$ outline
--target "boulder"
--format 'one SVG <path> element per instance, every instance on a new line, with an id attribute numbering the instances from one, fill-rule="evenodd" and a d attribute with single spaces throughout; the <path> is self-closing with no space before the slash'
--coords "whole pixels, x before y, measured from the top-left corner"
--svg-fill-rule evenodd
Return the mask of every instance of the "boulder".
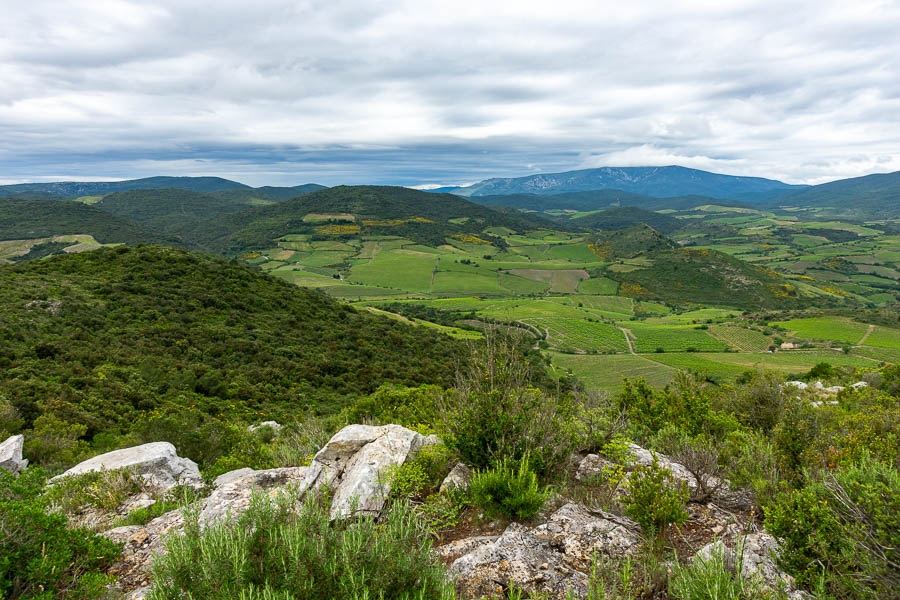
<path id="1" fill-rule="evenodd" d="M 462 463 L 457 463 L 443 480 L 439 488 L 440 492 L 447 492 L 454 489 L 464 490 L 468 488 L 472 473 L 471 469 Z"/>
<path id="2" fill-rule="evenodd" d="M 850 385 L 851 389 L 857 390 L 868 387 L 870 385 L 865 381 L 859 381 L 855 383 Z"/>
<path id="3" fill-rule="evenodd" d="M 694 560 L 707 561 L 720 552 L 726 565 L 735 569 L 738 564 L 738 554 L 740 554 L 740 562 L 741 576 L 750 581 L 754 581 L 764 590 L 772 591 L 783 589 L 789 599 L 798 600 L 809 597 L 797 588 L 793 577 L 779 569 L 774 560 L 781 548 L 778 542 L 772 535 L 762 532 L 747 535 L 738 539 L 733 548 L 726 545 L 720 540 L 709 543 L 696 553 Z"/>
<path id="4" fill-rule="evenodd" d="M 248 468 L 241 469 L 221 475 L 215 480 L 213 492 L 203 502 L 200 516 L 201 525 L 205 526 L 225 520 L 228 516 L 235 517 L 249 508 L 252 493 L 257 490 L 267 490 L 272 496 L 291 484 L 301 482 L 305 476 L 307 467 L 290 467 L 256 471 Z"/>
<path id="5" fill-rule="evenodd" d="M 602 556 L 628 556 L 639 549 L 639 526 L 631 520 L 599 511 L 591 511 L 577 504 L 569 503 L 555 511 L 547 522 L 533 528 L 517 523 L 510 524 L 500 537 L 492 541 L 484 538 L 473 539 L 474 549 L 454 561 L 450 567 L 450 573 L 454 576 L 458 593 L 465 597 L 482 597 L 500 593 L 513 583 L 527 593 L 539 593 L 551 599 L 565 599 L 570 589 L 577 596 L 585 596 L 593 555 Z M 465 547 L 466 541 L 456 541 L 456 547 Z"/>
<path id="6" fill-rule="evenodd" d="M 797 389 L 802 391 L 808 389 L 808 384 L 804 382 L 800 381 L 789 381 L 784 384 L 784 387 L 793 387 Z"/>
<path id="7" fill-rule="evenodd" d="M 265 421 L 258 424 L 249 426 L 248 429 L 249 431 L 254 432 L 261 428 L 268 427 L 276 432 L 283 428 L 283 426 L 275 421 Z"/>
<path id="8" fill-rule="evenodd" d="M 10 437 L 0 444 L 0 469 L 8 471 L 14 474 L 19 472 L 27 467 L 28 461 L 22 457 L 22 451 L 24 440 L 23 434 Z"/>
<path id="9" fill-rule="evenodd" d="M 197 464 L 190 459 L 179 457 L 174 446 L 167 442 L 154 442 L 130 448 L 118 450 L 100 455 L 78 464 L 62 474 L 51 479 L 52 484 L 64 478 L 103 470 L 134 469 L 152 485 L 164 491 L 181 484 L 197 487 L 202 486 L 202 479 Z"/>
<path id="10" fill-rule="evenodd" d="M 337 432 L 314 457 L 300 486 L 301 493 L 323 486 L 333 487 L 335 492 L 331 509 L 332 518 L 346 517 L 354 511 L 361 513 L 380 513 L 390 492 L 390 485 L 383 475 L 388 468 L 402 464 L 426 443 L 423 435 L 398 425 L 387 425 L 378 427 L 365 425 L 350 425 Z"/>

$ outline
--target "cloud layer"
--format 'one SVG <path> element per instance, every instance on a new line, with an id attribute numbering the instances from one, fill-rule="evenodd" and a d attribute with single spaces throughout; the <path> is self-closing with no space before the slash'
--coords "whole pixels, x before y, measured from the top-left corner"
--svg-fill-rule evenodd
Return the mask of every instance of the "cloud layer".
<path id="1" fill-rule="evenodd" d="M 780 1 L 580 2 L 308 0 L 205 1 L 49 0 L 25 3 L 10 1 L 0 25 L 0 167 L 0 181 L 123 178 L 160 174 L 216 174 L 256 184 L 339 183 L 455 184 L 491 176 L 513 176 L 586 167 L 671 164 L 808 183 L 900 169 L 900 3 L 889 1 Z"/>

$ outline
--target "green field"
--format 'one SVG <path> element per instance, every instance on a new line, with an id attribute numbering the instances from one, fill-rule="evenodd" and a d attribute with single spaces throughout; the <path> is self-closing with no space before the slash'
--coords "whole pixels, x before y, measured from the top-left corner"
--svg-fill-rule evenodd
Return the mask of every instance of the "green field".
<path id="1" fill-rule="evenodd" d="M 666 352 L 713 351 L 726 349 L 726 344 L 710 335 L 704 330 L 683 326 L 650 324 L 642 322 L 624 322 L 619 324 L 630 332 L 635 352 L 642 353 L 657 352 L 659 348 Z"/>
<path id="2" fill-rule="evenodd" d="M 868 328 L 865 324 L 854 322 L 848 319 L 836 317 L 817 317 L 770 323 L 772 326 L 776 326 L 788 331 L 800 338 L 822 340 L 828 340 L 840 342 L 858 343 L 866 333 Z"/>
<path id="3" fill-rule="evenodd" d="M 547 334 L 547 341 L 551 347 L 564 352 L 573 353 L 614 352 L 626 352 L 628 347 L 624 334 L 618 327 L 608 324 L 589 321 L 579 318 L 552 318 L 541 318 L 523 319 L 524 322 L 534 326 Z"/>
<path id="4" fill-rule="evenodd" d="M 583 380 L 588 387 L 612 393 L 618 393 L 623 388 L 623 378 L 634 379 L 642 376 L 651 385 L 660 387 L 669 384 L 674 378 L 678 370 L 640 356 L 628 354 L 610 355 L 575 355 L 550 352 L 551 368 L 559 377 L 570 372 Z"/>
<path id="5" fill-rule="evenodd" d="M 736 349 L 747 352 L 761 352 L 767 350 L 773 342 L 771 337 L 765 335 L 761 332 L 736 325 L 718 324 L 709 325 L 709 330 L 710 334 L 728 344 Z"/>

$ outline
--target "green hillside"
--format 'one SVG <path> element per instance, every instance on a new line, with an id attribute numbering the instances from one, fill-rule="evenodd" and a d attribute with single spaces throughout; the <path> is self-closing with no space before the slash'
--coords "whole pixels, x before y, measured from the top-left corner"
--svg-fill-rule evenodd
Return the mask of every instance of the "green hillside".
<path id="1" fill-rule="evenodd" d="M 176 238 L 141 226 L 130 219 L 112 215 L 96 207 L 74 202 L 64 202 L 56 200 L 40 200 L 6 199 L 0 198 L 0 241 L 44 238 L 62 235 L 85 234 L 93 236 L 100 243 L 157 244 L 171 245 L 180 243 Z"/>
<path id="2" fill-rule="evenodd" d="M 678 247 L 674 242 L 648 225 L 641 223 L 633 226 L 614 231 L 601 231 L 590 237 L 591 248 L 599 257 L 605 260 L 620 258 L 631 258 L 641 254 L 648 254 L 654 251 L 672 249 Z"/>
<path id="3" fill-rule="evenodd" d="M 593 230 L 607 230 L 611 231 L 625 229 L 643 223 L 664 234 L 669 234 L 683 227 L 685 223 L 677 218 L 632 206 L 628 206 L 580 215 L 575 215 L 570 219 L 564 222 L 563 226 L 574 225 L 581 228 Z"/>
<path id="4" fill-rule="evenodd" d="M 900 202 L 900 172 L 884 174 L 875 174 L 862 177 L 841 180 L 815 186 L 805 189 L 780 194 L 769 200 L 768 204 L 779 206 L 788 206 L 812 209 L 827 209 L 832 213 L 863 219 L 897 219 Z"/>
<path id="5" fill-rule="evenodd" d="M 95 434 L 122 434 L 151 413 L 181 412 L 190 408 L 200 419 L 223 416 L 250 419 L 296 413 L 307 409 L 330 410 L 387 382 L 399 384 L 449 383 L 462 344 L 439 333 L 359 311 L 316 292 L 287 284 L 232 261 L 180 250 L 156 247 L 119 247 L 0 268 L 0 399 L 13 406 L 24 428 L 59 422 L 59 427 L 85 428 L 80 437 L 90 440 Z"/>
<path id="6" fill-rule="evenodd" d="M 400 236 L 425 245 L 436 246 L 446 243 L 447 237 L 468 235 L 502 245 L 502 240 L 483 233 L 486 228 L 501 227 L 517 232 L 538 228 L 538 223 L 533 216 L 500 213 L 450 194 L 434 194 L 401 187 L 359 186 L 340 186 L 322 190 L 273 205 L 234 215 L 227 215 L 213 220 L 204 234 L 198 241 L 212 248 L 230 255 L 253 249 L 264 249 L 275 245 L 276 240 L 287 234 L 308 234 L 323 238 L 358 237 L 362 235 L 385 235 Z"/>

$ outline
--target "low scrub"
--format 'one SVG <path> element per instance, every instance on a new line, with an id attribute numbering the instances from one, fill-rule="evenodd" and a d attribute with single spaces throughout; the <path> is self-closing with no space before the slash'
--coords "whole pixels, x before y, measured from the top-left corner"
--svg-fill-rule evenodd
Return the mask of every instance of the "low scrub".
<path id="1" fill-rule="evenodd" d="M 688 517 L 685 507 L 689 498 L 688 487 L 684 482 L 676 479 L 669 470 L 659 465 L 655 458 L 650 466 L 638 466 L 630 475 L 625 484 L 625 492 L 623 496 L 623 502 L 626 514 L 636 521 L 648 534 L 659 534 L 669 525 L 682 523 Z"/>
<path id="2" fill-rule="evenodd" d="M 252 498 L 249 510 L 236 520 L 201 529 L 199 513 L 195 508 L 187 510 L 184 532 L 167 539 L 166 554 L 156 559 L 152 570 L 154 583 L 149 598 L 153 600 L 169 600 L 188 598 L 227 598 L 301 600 L 361 600 L 367 598 L 389 598 L 401 600 L 452 600 L 453 589 L 437 559 L 432 555 L 430 539 L 407 504 L 395 503 L 380 523 L 371 517 L 335 522 L 329 520 L 329 495 L 309 495 L 300 505 L 294 495 L 286 493 L 274 498 L 258 495 Z"/>
<path id="3" fill-rule="evenodd" d="M 549 497 L 549 490 L 540 487 L 536 474 L 530 469 L 528 457 L 524 457 L 516 467 L 510 460 L 505 459 L 493 468 L 477 472 L 473 475 L 469 488 L 473 504 L 483 509 L 486 515 L 493 518 L 499 517 L 517 520 L 525 520 L 537 514 Z"/>
<path id="4" fill-rule="evenodd" d="M 37 469 L 28 469 L 17 477 L 0 470 L 0 598 L 7 600 L 27 599 L 32 600 L 51 600 L 56 597 L 83 600 L 100 597 L 105 587 L 112 580 L 103 573 L 119 555 L 115 544 L 82 528 L 69 528 L 66 517 L 58 512 L 48 513 L 47 500 L 40 495 L 46 480 L 45 472 Z"/>

